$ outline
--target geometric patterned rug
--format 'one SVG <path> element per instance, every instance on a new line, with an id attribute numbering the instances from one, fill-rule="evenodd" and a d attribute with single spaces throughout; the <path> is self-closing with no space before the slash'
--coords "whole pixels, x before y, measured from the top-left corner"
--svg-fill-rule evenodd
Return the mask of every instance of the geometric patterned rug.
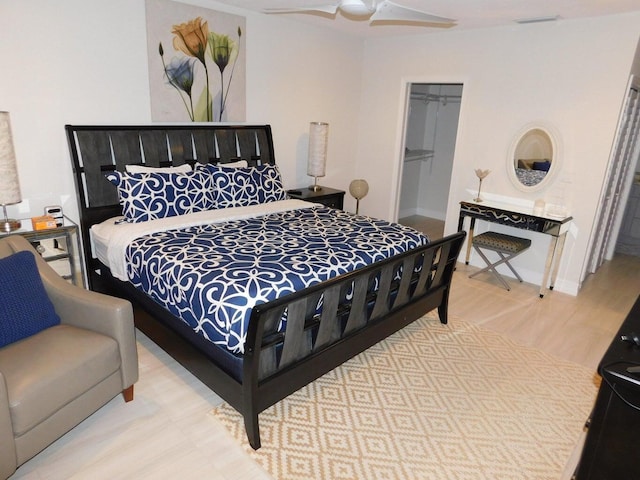
<path id="1" fill-rule="evenodd" d="M 597 387 L 594 371 L 529 347 L 519 345 L 504 336 L 451 317 L 448 325 L 441 325 L 432 312 L 261 413 L 259 417 L 262 447 L 256 452 L 248 444 L 241 415 L 225 403 L 213 410 L 213 414 L 245 448 L 248 454 L 277 480 L 318 479 L 350 480 L 354 479 L 459 479 L 479 480 L 516 479 L 557 480 L 561 476 L 594 403 Z"/>

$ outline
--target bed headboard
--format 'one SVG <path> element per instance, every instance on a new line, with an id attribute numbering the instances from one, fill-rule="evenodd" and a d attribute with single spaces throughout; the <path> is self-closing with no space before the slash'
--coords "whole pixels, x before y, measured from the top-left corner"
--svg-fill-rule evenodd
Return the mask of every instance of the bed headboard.
<path id="1" fill-rule="evenodd" d="M 65 125 L 70 150 L 80 218 L 80 225 L 85 263 L 90 286 L 92 273 L 96 266 L 92 256 L 89 235 L 90 226 L 122 213 L 116 189 L 105 177 L 109 171 L 125 171 L 125 165 L 143 165 L 155 167 L 178 166 L 187 163 L 227 163 L 245 159 L 250 166 L 275 163 L 274 150 L 270 125 L 249 125 L 185 124 L 181 125 L 108 126 Z"/>

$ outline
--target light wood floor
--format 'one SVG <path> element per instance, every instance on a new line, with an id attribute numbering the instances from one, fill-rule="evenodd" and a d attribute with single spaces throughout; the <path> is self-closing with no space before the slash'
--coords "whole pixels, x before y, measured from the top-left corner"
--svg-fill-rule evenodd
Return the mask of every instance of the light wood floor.
<path id="1" fill-rule="evenodd" d="M 452 314 L 506 335 L 524 345 L 531 346 L 595 370 L 602 356 L 640 293 L 640 257 L 620 255 L 603 265 L 597 274 L 587 278 L 578 296 L 573 296 L 553 291 L 546 293 L 543 299 L 539 298 L 539 286 L 508 279 L 512 291 L 506 291 L 489 273 L 469 280 L 468 275 L 479 268 L 458 264 L 451 293 L 450 310 Z"/>
<path id="2" fill-rule="evenodd" d="M 140 377 L 133 402 L 125 404 L 120 396 L 19 469 L 12 479 L 163 479 L 258 480 L 271 478 L 244 454 L 209 411 L 221 400 L 146 338 L 139 333 Z M 460 264 L 455 274 L 450 305 L 451 314 L 507 335 L 519 343 L 533 346 L 557 356 L 586 366 L 594 370 L 640 291 L 640 257 L 618 256 L 603 266 L 597 274 L 589 278 L 577 298 L 553 291 L 540 300 L 537 285 L 512 283 L 513 289 L 508 292 L 488 278 L 467 279 L 473 268 Z M 564 478 L 568 478 L 579 455 L 582 440 L 578 438 L 574 454 L 569 460 Z"/>
<path id="3" fill-rule="evenodd" d="M 436 240 L 443 237 L 444 228 L 445 222 L 441 220 L 417 215 L 413 215 L 411 216 L 405 217 L 398 220 L 398 223 L 414 228 L 424 233 L 432 240 Z"/>

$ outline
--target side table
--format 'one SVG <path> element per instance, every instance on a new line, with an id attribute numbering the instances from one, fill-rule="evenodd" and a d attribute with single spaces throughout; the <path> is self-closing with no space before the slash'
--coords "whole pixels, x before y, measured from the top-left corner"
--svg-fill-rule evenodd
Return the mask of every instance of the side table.
<path id="1" fill-rule="evenodd" d="M 287 193 L 291 198 L 312 202 L 319 203 L 332 208 L 343 209 L 343 206 L 345 191 L 324 187 L 318 191 L 314 191 L 305 186 L 299 189 L 288 190 Z"/>
<path id="2" fill-rule="evenodd" d="M 52 263 L 52 267 L 64 278 L 71 281 L 76 286 L 84 287 L 84 267 L 81 255 L 81 248 L 77 225 L 65 216 L 62 225 L 58 227 L 40 230 L 34 230 L 30 218 L 20 219 L 21 227 L 11 232 L 0 232 L 0 237 L 16 234 L 22 236 L 30 242 L 42 256 L 45 261 Z M 61 243 L 65 248 L 60 248 Z"/>

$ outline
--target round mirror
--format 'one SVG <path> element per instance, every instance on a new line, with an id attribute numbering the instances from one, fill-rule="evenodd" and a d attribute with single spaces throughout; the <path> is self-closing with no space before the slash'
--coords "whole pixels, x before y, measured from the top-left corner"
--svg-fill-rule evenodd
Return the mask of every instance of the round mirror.
<path id="1" fill-rule="evenodd" d="M 507 157 L 507 172 L 512 182 L 519 190 L 529 192 L 536 191 L 549 184 L 559 171 L 560 163 L 558 136 L 552 128 L 546 125 L 538 124 L 530 124 L 521 130 L 514 138 Z"/>

